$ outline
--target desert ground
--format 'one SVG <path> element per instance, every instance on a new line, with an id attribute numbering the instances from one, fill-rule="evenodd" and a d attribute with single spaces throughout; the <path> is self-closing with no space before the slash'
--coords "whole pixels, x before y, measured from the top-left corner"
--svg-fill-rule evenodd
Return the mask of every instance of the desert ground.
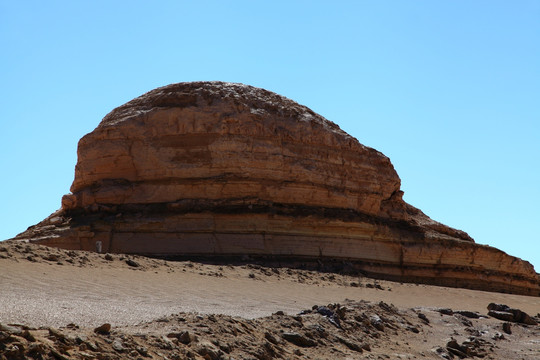
<path id="1" fill-rule="evenodd" d="M 212 264 L 190 261 L 170 261 L 136 256 L 61 250 L 27 243 L 7 241 L 0 244 L 0 359 L 354 359 L 443 359 L 466 358 L 503 359 L 540 359 L 540 325 L 532 323 L 540 321 L 540 298 L 470 290 L 374 280 L 363 276 L 259 264 L 248 259 L 242 264 Z M 532 324 L 500 320 L 487 315 L 489 303 L 504 304 L 529 314 Z"/>

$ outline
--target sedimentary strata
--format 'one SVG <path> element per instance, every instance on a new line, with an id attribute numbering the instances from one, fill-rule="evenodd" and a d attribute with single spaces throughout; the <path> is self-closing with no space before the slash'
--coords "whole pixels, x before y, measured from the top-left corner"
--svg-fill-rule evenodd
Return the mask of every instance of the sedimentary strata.
<path id="1" fill-rule="evenodd" d="M 195 82 L 174 84 L 153 90 L 115 109 L 105 117 L 96 129 L 80 140 L 74 181 L 69 195 L 63 197 L 61 210 L 16 237 L 63 248 L 164 256 L 260 256 L 296 259 L 337 259 L 349 261 L 360 271 L 384 278 L 534 295 L 540 295 L 540 278 L 530 264 L 494 248 L 477 244 L 465 233 L 434 221 L 420 211 L 403 201 L 400 180 L 389 159 L 374 149 L 364 146 L 337 126 L 309 109 L 275 93 L 245 85 L 217 82 Z"/>

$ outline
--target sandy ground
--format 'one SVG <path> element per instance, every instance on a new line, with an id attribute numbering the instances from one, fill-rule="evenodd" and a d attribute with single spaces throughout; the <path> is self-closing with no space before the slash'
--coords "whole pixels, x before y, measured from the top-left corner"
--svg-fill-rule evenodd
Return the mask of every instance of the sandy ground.
<path id="1" fill-rule="evenodd" d="M 380 309 L 376 307 L 381 301 L 400 310 L 400 317 L 421 330 L 421 337 L 405 346 L 395 345 L 408 358 L 450 358 L 455 355 L 443 349 L 453 336 L 462 343 L 475 331 L 481 335 L 484 330 L 494 345 L 493 337 L 502 332 L 502 321 L 491 318 L 467 320 L 474 323 L 468 324 L 458 316 L 443 316 L 435 310 L 442 308 L 471 311 L 486 315 L 488 303 L 501 303 L 533 315 L 540 313 L 540 298 L 469 290 L 381 281 L 359 277 L 286 268 L 269 268 L 257 265 L 212 265 L 190 262 L 175 262 L 114 254 L 110 255 L 53 249 L 35 245 L 4 243 L 0 244 L 0 324 L 21 324 L 35 329 L 51 327 L 67 329 L 68 324 L 75 324 L 80 329 L 91 329 L 106 322 L 125 334 L 143 333 L 156 335 L 157 329 L 172 331 L 165 323 L 170 324 L 178 314 L 200 314 L 205 319 L 213 313 L 245 321 L 258 321 L 279 311 L 288 319 L 315 305 L 346 304 L 359 314 Z M 494 347 L 487 356 L 492 353 L 518 359 L 540 359 L 540 326 L 514 325 L 513 335 L 505 334 L 506 338 L 514 336 L 513 346 Z M 300 355 L 283 346 L 282 358 L 348 358 L 348 351 L 358 358 L 359 354 L 348 347 L 340 353 L 325 353 L 320 345 L 319 354 L 305 351 Z M 381 342 L 404 341 L 415 333 L 396 331 L 395 338 Z M 366 358 L 385 358 L 389 353 L 377 351 L 373 345 Z M 428 325 L 416 316 L 420 312 L 425 313 L 431 321 Z M 262 324 L 272 324 L 272 320 L 265 320 Z M 196 351 L 193 356 L 202 356 Z"/>

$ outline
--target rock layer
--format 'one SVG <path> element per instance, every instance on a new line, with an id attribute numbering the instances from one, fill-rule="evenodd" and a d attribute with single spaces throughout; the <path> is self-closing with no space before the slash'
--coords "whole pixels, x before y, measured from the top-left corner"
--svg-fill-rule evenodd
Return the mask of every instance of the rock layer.
<path id="1" fill-rule="evenodd" d="M 275 93 L 245 85 L 217 82 L 196 82 L 175 84 L 153 90 L 115 109 L 105 117 L 96 129 L 80 140 L 74 181 L 69 195 L 63 197 L 61 210 L 16 237 L 62 248 L 143 254 L 157 256 L 258 256 L 305 259 L 338 259 L 352 262 L 358 269 L 374 276 L 404 281 L 411 281 L 533 295 L 540 295 L 540 278 L 530 264 L 491 247 L 476 244 L 467 234 L 434 221 L 402 200 L 399 178 L 388 158 L 374 149 L 364 146 L 337 126 L 309 109 Z"/>

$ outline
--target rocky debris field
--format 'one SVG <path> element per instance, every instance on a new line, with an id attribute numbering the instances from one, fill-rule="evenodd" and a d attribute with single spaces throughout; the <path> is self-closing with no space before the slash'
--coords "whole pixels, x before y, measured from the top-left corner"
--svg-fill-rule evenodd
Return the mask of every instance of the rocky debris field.
<path id="1" fill-rule="evenodd" d="M 245 317 L 191 312 L 179 312 L 131 325 L 126 325 L 114 318 L 98 326 L 88 326 L 83 319 L 74 318 L 71 323 L 60 326 L 36 326 L 23 320 L 6 322 L 0 307 L 0 359 L 142 359 L 371 359 L 459 359 L 466 358 L 499 359 L 540 359 L 540 314 L 527 312 L 504 304 L 485 302 L 484 311 L 471 310 L 464 301 L 461 308 L 435 307 L 398 307 L 391 303 L 399 284 L 340 274 L 249 264 L 231 266 L 205 264 L 193 262 L 173 262 L 136 256 L 61 250 L 17 242 L 2 242 L 0 246 L 0 267 L 22 264 L 27 268 L 43 265 L 67 270 L 77 268 L 121 270 L 131 273 L 143 272 L 180 274 L 190 272 L 202 279 L 240 278 L 252 283 L 274 280 L 278 283 L 293 282 L 301 286 L 319 287 L 328 284 L 339 284 L 342 289 L 357 288 L 377 293 L 380 301 L 344 300 L 339 303 L 319 303 L 296 313 L 277 311 L 268 316 L 249 319 Z M 426 286 L 424 295 L 428 297 L 440 288 Z M 502 294 L 492 295 L 500 301 Z M 205 287 L 205 282 L 200 280 L 199 285 Z M 46 304 L 34 304 L 46 308 Z"/>
<path id="2" fill-rule="evenodd" d="M 488 317 L 472 312 L 443 309 L 418 309 L 400 310 L 390 304 L 347 301 L 343 304 L 316 305 L 296 315 L 289 315 L 279 312 L 267 317 L 251 320 L 221 315 L 201 315 L 189 313 L 179 313 L 127 328 L 111 328 L 111 324 L 104 324 L 94 329 L 82 328 L 74 323 L 60 329 L 51 327 L 32 328 L 18 324 L 0 324 L 0 359 L 7 359 L 198 359 L 353 359 L 476 358 L 495 359 L 508 358 L 537 359 L 540 354 L 540 329 L 529 325 L 487 321 Z M 450 337 L 435 339 L 442 327 L 450 327 L 452 332 Z M 520 345 L 524 347 L 517 353 L 510 353 L 509 349 Z"/>

